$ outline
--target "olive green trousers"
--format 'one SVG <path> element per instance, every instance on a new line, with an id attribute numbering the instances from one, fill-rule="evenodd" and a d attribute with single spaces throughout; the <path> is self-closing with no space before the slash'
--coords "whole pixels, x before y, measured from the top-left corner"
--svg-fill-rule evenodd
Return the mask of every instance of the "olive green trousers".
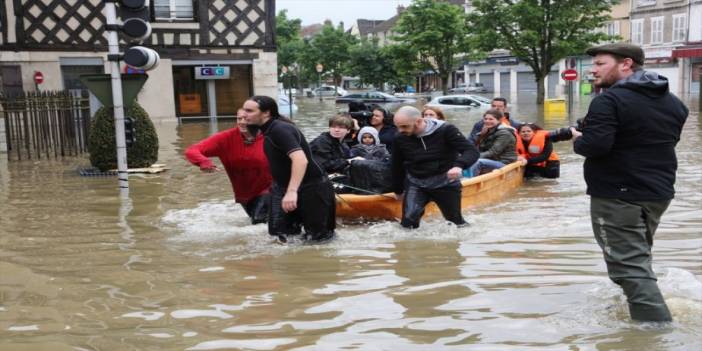
<path id="1" fill-rule="evenodd" d="M 639 321 L 651 321 L 660 322 L 673 320 L 657 284 L 657 280 L 652 268 L 652 256 L 653 238 L 662 215 L 670 204 L 671 200 L 656 201 L 629 201 L 614 199 L 591 197 L 591 218 L 594 235 L 603 252 L 610 279 L 621 287 L 627 297 L 631 319 Z"/>

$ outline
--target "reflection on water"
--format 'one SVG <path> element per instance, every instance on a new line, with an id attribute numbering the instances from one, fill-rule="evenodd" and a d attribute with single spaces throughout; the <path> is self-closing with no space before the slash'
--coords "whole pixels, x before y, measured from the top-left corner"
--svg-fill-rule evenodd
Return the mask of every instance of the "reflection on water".
<path id="1" fill-rule="evenodd" d="M 264 225 L 250 225 L 242 208 L 235 204 L 225 174 L 203 174 L 182 159 L 184 148 L 209 134 L 209 124 L 156 122 L 161 142 L 160 161 L 171 168 L 161 175 L 130 176 L 130 201 L 120 202 L 116 179 L 77 177 L 76 169 L 86 164 L 85 159 L 10 162 L 0 158 L 0 350 L 231 350 L 442 349 L 471 350 L 693 350 L 702 348 L 702 195 L 699 191 L 702 138 L 700 115 L 694 111 L 686 125 L 678 148 L 679 166 L 676 198 L 664 217 L 656 238 L 654 268 L 676 322 L 666 327 L 630 323 L 622 291 L 607 279 L 604 263 L 591 234 L 580 157 L 572 153 L 570 142 L 555 144 L 562 160 L 561 179 L 529 181 L 503 203 L 466 212 L 471 227 L 459 228 L 433 219 L 414 232 L 403 230 L 395 223 L 340 224 L 338 240 L 321 246 L 272 244 Z M 310 139 L 326 129 L 328 117 L 345 108 L 328 100 L 300 99 L 296 122 Z M 573 123 L 562 116 L 542 116 L 526 95 L 510 105 L 514 117 L 553 128 Z M 466 132 L 480 117 L 481 111 L 447 111 L 448 119 Z M 583 99 L 575 115 L 583 116 L 589 101 Z M 231 127 L 233 122 L 220 122 L 219 130 Z"/>

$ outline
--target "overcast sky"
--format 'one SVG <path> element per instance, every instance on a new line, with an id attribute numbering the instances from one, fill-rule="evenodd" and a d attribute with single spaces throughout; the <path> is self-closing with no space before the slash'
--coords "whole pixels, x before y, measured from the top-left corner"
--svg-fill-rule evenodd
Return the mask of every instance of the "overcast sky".
<path id="1" fill-rule="evenodd" d="M 276 0 L 276 13 L 283 9 L 288 9 L 288 18 L 301 18 L 303 25 L 308 25 L 316 23 L 321 23 L 326 19 L 330 19 L 335 25 L 342 21 L 347 30 L 358 18 L 368 19 L 383 20 L 388 19 L 396 14 L 396 9 L 398 5 L 409 5 L 412 0 Z"/>

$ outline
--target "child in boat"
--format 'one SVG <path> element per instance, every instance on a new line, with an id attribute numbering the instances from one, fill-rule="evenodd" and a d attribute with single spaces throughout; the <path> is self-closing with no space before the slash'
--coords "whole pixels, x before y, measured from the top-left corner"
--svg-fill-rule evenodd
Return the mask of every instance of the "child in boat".
<path id="1" fill-rule="evenodd" d="M 354 158 L 360 157 L 366 160 L 385 161 L 389 161 L 390 155 L 384 144 L 380 144 L 380 142 L 377 130 L 373 127 L 367 126 L 369 127 L 363 127 L 357 134 L 358 144 L 353 146 L 350 153 L 351 157 Z"/>
<path id="2" fill-rule="evenodd" d="M 353 186 L 352 190 L 359 194 L 366 195 L 370 193 L 383 193 L 391 190 L 392 182 L 392 173 L 390 167 L 390 154 L 384 144 L 380 144 L 380 139 L 377 129 L 371 126 L 361 128 L 357 135 L 358 144 L 353 146 L 350 153 L 352 157 L 349 171 L 350 179 L 350 185 Z"/>

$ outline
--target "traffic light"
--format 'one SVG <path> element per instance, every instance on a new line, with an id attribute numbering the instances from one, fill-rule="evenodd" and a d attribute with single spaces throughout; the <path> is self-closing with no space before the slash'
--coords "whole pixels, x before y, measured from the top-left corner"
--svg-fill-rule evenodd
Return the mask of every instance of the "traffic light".
<path id="1" fill-rule="evenodd" d="M 151 35 L 151 29 L 149 11 L 148 0 L 119 0 L 119 12 L 122 22 L 120 28 L 130 42 L 135 43 L 141 43 Z M 149 70 L 155 68 L 158 64 L 160 58 L 158 54 L 155 50 L 142 46 L 135 46 L 130 48 L 124 53 L 123 60 L 128 66 L 138 69 L 145 70 Z"/>
<path id="2" fill-rule="evenodd" d="M 149 15 L 148 0 L 120 0 L 119 3 L 120 16 L 122 20 L 122 30 L 126 36 L 134 42 L 141 42 L 151 35 L 151 26 L 149 22 Z"/>
<path id="3" fill-rule="evenodd" d="M 127 147 L 131 147 L 136 141 L 136 133 L 135 120 L 134 118 L 125 116 L 124 120 L 125 142 Z"/>
<path id="4" fill-rule="evenodd" d="M 160 58 L 158 54 L 155 50 L 146 47 L 140 46 L 135 46 L 128 49 L 125 53 L 123 58 L 125 63 L 129 66 L 137 69 L 146 70 L 150 70 L 154 68 L 158 65 Z"/>

